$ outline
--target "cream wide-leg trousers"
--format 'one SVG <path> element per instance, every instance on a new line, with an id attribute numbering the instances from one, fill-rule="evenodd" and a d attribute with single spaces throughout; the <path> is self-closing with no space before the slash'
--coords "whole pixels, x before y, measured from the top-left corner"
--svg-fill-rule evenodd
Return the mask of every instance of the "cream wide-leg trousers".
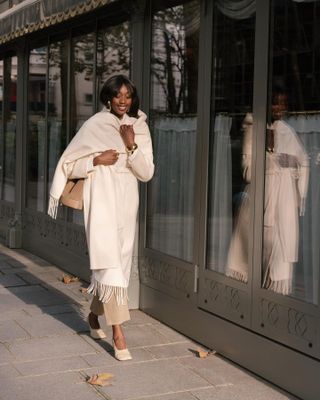
<path id="1" fill-rule="evenodd" d="M 91 304 L 90 309 L 92 313 L 99 316 L 104 314 L 107 324 L 108 325 L 119 325 L 126 321 L 130 320 L 130 316 L 129 312 L 128 303 L 126 299 L 124 304 L 118 305 L 116 299 L 115 295 L 113 294 L 108 302 L 104 303 L 99 300 L 98 296 L 94 296 Z"/>

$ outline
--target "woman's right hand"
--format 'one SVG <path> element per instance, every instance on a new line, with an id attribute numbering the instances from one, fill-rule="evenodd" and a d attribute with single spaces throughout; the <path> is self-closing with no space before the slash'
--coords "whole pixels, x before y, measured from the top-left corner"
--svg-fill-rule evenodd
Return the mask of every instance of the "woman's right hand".
<path id="1" fill-rule="evenodd" d="M 119 155 L 119 154 L 116 150 L 110 149 L 109 149 L 98 155 L 93 159 L 93 164 L 94 166 L 99 165 L 104 165 L 106 166 L 115 164 L 117 162 Z"/>

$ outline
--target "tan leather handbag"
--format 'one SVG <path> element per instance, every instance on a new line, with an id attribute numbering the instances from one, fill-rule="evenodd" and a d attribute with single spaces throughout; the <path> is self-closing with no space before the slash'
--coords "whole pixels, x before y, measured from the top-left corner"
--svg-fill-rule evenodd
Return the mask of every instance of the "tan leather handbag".
<path id="1" fill-rule="evenodd" d="M 60 198 L 60 203 L 71 208 L 81 210 L 83 209 L 83 191 L 84 179 L 69 179 L 67 182 L 62 194 Z"/>

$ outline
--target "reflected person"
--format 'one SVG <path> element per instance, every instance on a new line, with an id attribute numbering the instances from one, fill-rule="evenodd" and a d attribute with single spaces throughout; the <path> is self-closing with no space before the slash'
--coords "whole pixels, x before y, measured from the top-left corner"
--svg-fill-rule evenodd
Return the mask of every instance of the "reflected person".
<path id="1" fill-rule="evenodd" d="M 287 110 L 287 94 L 280 90 L 273 92 L 272 101 L 272 122 L 268 125 L 266 143 L 265 188 L 263 234 L 263 287 L 282 294 L 291 294 L 292 288 L 293 264 L 298 261 L 299 225 L 299 216 L 304 214 L 305 201 L 307 193 L 309 170 L 309 159 L 303 145 L 294 129 L 284 120 Z M 248 234 L 250 211 L 250 183 L 246 188 L 247 196 L 239 208 L 229 250 L 226 274 L 233 278 L 247 282 L 248 276 Z M 243 160 L 243 169 L 246 180 L 250 182 L 251 177 L 252 115 L 247 113 L 244 123 Z"/>

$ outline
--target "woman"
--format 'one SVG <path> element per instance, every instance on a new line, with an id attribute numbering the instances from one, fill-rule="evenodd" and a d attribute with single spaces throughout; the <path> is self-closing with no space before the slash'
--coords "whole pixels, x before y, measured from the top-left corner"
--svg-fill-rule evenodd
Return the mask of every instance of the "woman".
<path id="1" fill-rule="evenodd" d="M 135 86 L 128 78 L 122 75 L 116 75 L 107 80 L 100 93 L 100 100 L 105 107 L 85 122 L 62 155 L 57 166 L 51 189 L 48 213 L 55 218 L 61 194 L 68 179 L 85 178 L 83 193 L 84 220 L 92 274 L 91 283 L 87 291 L 94 295 L 88 320 L 92 337 L 96 339 L 104 338 L 105 334 L 100 328 L 98 316 L 104 314 L 108 325 L 112 325 L 115 356 L 118 360 L 129 360 L 131 356 L 126 344 L 121 324 L 130 318 L 128 307 L 127 290 L 129 282 L 138 205 L 138 180 L 146 182 L 152 178 L 154 171 L 151 137 L 146 121 L 146 116 L 139 108 L 139 100 Z"/>

